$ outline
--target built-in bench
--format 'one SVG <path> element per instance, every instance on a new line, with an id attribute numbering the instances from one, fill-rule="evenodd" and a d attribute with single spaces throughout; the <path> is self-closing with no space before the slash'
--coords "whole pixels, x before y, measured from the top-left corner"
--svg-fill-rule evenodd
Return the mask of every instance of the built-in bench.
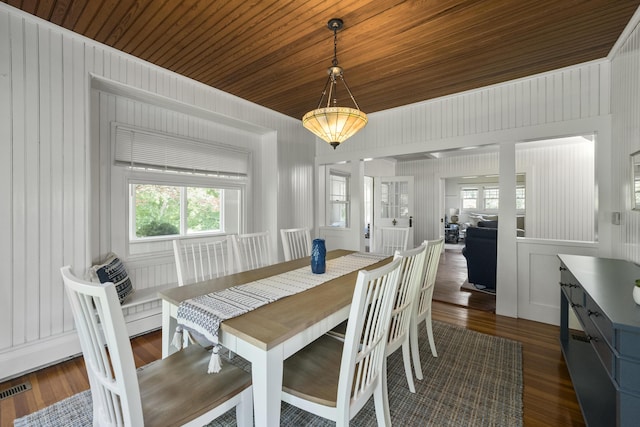
<path id="1" fill-rule="evenodd" d="M 142 334 L 161 327 L 161 320 L 162 308 L 161 301 L 157 292 L 172 287 L 178 286 L 174 259 L 173 254 L 163 255 L 146 258 L 141 258 L 125 261 L 125 265 L 135 291 L 125 301 L 122 306 L 130 336 Z"/>

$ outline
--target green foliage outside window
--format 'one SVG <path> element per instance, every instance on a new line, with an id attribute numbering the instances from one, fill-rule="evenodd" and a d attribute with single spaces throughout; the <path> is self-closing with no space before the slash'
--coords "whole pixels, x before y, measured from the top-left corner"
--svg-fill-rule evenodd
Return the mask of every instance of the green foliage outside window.
<path id="1" fill-rule="evenodd" d="M 135 200 L 136 236 L 139 237 L 179 234 L 180 220 L 180 188 L 171 186 L 149 185 L 139 184 L 135 186 Z"/>
<path id="2" fill-rule="evenodd" d="M 143 184 L 134 184 L 135 196 L 135 214 L 136 238 L 157 236 L 180 235 L 181 215 L 186 215 L 187 233 L 211 231 L 221 231 L 221 191 L 217 189 L 197 187 L 184 187 Z M 181 206 L 182 191 L 186 191 L 186 206 Z"/>
<path id="3" fill-rule="evenodd" d="M 219 190 L 211 188 L 187 188 L 187 224 L 188 232 L 195 232 L 220 230 L 220 194 Z"/>

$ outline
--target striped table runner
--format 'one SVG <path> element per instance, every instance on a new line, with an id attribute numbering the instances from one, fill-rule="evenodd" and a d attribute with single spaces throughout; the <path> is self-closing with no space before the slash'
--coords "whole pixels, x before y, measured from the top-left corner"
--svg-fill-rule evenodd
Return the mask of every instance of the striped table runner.
<path id="1" fill-rule="evenodd" d="M 200 336 L 214 344 L 214 348 L 208 372 L 219 372 L 221 367 L 219 358 L 218 331 L 222 321 L 238 316 L 281 298 L 295 294 L 309 289 L 336 278 L 364 268 L 378 262 L 387 257 L 387 255 L 364 253 L 353 253 L 348 255 L 327 261 L 326 272 L 322 274 L 313 274 L 309 266 L 262 279 L 246 284 L 235 286 L 216 292 L 200 296 L 181 302 L 178 308 L 177 317 L 178 326 L 172 344 L 178 348 L 182 348 L 182 329 Z"/>

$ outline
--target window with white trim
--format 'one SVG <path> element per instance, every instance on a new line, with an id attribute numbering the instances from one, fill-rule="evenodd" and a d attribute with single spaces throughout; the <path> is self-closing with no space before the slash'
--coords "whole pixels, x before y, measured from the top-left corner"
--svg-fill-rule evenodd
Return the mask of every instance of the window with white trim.
<path id="1" fill-rule="evenodd" d="M 130 244 L 145 244 L 133 252 L 167 249 L 166 243 L 154 249 L 155 242 L 172 240 L 179 236 L 193 236 L 240 233 L 244 220 L 244 203 L 250 165 L 250 153 L 227 145 L 190 139 L 158 132 L 138 129 L 130 126 L 113 123 L 115 171 L 122 176 L 122 182 L 128 187 L 127 219 L 127 239 Z"/>
<path id="2" fill-rule="evenodd" d="M 349 189 L 350 187 L 350 175 L 339 171 L 331 170 L 329 178 L 329 192 L 328 197 L 329 201 L 328 205 L 329 213 L 328 211 L 329 220 L 328 225 L 332 226 L 345 228 L 349 227 L 350 195 Z"/>
<path id="3" fill-rule="evenodd" d="M 525 186 L 517 186 L 516 189 L 516 210 L 519 210 L 524 211 L 526 207 L 525 201 L 526 197 L 526 193 Z"/>
<path id="4" fill-rule="evenodd" d="M 478 188 L 467 188 L 461 188 L 462 210 L 471 209 L 478 209 Z"/>
<path id="5" fill-rule="evenodd" d="M 483 187 L 483 204 L 485 210 L 499 210 L 499 187 Z"/>
<path id="6" fill-rule="evenodd" d="M 206 234 L 223 234 L 227 232 L 227 227 L 225 221 L 227 211 L 234 211 L 231 205 L 235 206 L 240 198 L 240 189 L 230 189 L 196 186 L 185 186 L 167 185 L 139 182 L 130 183 L 130 239 L 134 240 L 166 236 L 192 236 Z M 238 224 L 236 219 L 232 224 Z"/>

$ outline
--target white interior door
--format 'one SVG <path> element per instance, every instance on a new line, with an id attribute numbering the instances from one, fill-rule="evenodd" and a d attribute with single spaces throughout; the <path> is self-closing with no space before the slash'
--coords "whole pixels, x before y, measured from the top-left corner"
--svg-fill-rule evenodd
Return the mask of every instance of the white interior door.
<path id="1" fill-rule="evenodd" d="M 409 237 L 408 248 L 415 248 L 414 239 L 413 223 L 414 207 L 414 176 L 395 176 L 391 177 L 374 177 L 374 221 L 371 232 L 373 240 L 372 244 L 375 249 L 376 243 L 377 228 L 394 226 L 399 227 L 410 227 L 410 233 Z"/>

